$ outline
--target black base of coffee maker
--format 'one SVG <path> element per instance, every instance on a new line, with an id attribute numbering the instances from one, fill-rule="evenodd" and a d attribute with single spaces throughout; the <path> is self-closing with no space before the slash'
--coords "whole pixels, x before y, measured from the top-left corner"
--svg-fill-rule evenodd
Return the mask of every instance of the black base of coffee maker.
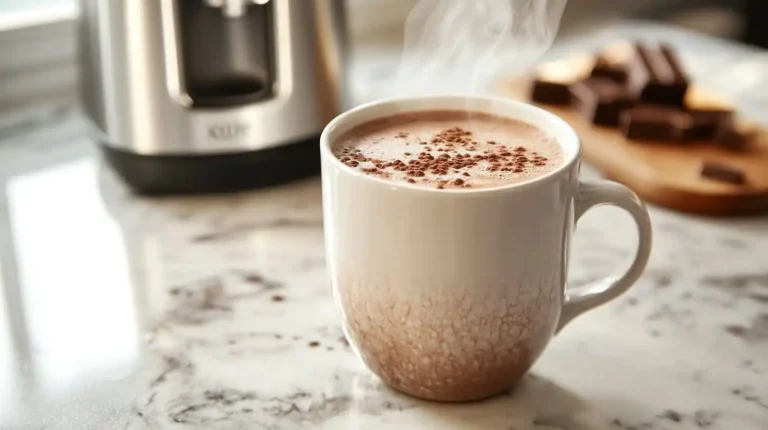
<path id="1" fill-rule="evenodd" d="M 143 195 L 180 195 L 225 193 L 253 189 L 280 184 L 317 175 L 320 169 L 319 136 L 298 142 L 262 150 L 229 154 L 196 156 L 148 156 L 122 151 L 106 145 L 101 145 L 105 159 L 135 193 Z"/>

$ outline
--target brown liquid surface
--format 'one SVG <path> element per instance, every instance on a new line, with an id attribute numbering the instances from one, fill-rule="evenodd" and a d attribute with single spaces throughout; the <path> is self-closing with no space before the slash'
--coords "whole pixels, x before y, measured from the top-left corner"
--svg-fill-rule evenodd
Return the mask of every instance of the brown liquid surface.
<path id="1" fill-rule="evenodd" d="M 559 167 L 563 161 L 562 149 L 556 140 L 542 130 L 527 123 L 483 113 L 455 111 L 425 111 L 413 113 L 400 114 L 362 124 L 340 137 L 333 145 L 333 152 L 344 164 L 367 174 L 390 180 L 427 188 L 448 189 L 493 188 L 527 181 L 546 175 Z"/>

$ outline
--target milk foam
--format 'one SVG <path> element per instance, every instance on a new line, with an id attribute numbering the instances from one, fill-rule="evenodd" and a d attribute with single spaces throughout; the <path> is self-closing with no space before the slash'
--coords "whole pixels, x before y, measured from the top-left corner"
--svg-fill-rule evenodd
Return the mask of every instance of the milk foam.
<path id="1" fill-rule="evenodd" d="M 456 111 L 425 111 L 413 113 L 400 114 L 362 124 L 334 141 L 333 152 L 343 162 L 349 166 L 371 175 L 420 187 L 445 189 L 450 188 L 489 188 L 524 182 L 546 175 L 559 167 L 563 161 L 563 150 L 554 138 L 539 128 L 524 122 L 483 113 Z"/>

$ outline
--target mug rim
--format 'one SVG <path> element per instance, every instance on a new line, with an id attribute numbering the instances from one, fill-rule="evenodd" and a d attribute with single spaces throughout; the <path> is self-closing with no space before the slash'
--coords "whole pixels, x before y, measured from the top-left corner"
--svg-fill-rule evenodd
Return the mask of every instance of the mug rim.
<path id="1" fill-rule="evenodd" d="M 362 104 L 340 114 L 328 123 L 323 130 L 320 137 L 320 150 L 322 159 L 326 159 L 337 169 L 354 177 L 380 184 L 394 190 L 400 190 L 419 193 L 428 193 L 432 195 L 465 195 L 469 196 L 473 195 L 498 192 L 521 191 L 540 184 L 549 183 L 571 169 L 574 164 L 578 162 L 582 154 L 582 145 L 577 133 L 564 119 L 544 109 L 525 102 L 497 96 L 483 95 L 449 94 L 437 95 L 394 97 L 382 99 Z M 530 180 L 505 185 L 486 188 L 454 189 L 438 189 L 419 186 L 403 182 L 392 181 L 366 174 L 343 163 L 334 155 L 331 149 L 332 145 L 330 134 L 350 117 L 381 106 L 397 104 L 408 104 L 419 101 L 441 101 L 476 101 L 492 103 L 502 103 L 522 111 L 527 111 L 540 116 L 559 127 L 567 135 L 567 139 L 572 140 L 576 150 L 570 154 L 566 154 L 566 145 L 558 139 L 558 143 L 567 157 L 557 168 L 546 174 Z M 527 121 L 508 115 L 498 114 L 496 115 L 523 122 Z M 411 111 L 406 110 L 402 113 L 421 111 L 421 109 L 415 109 Z M 382 115 L 369 120 L 374 120 L 389 115 Z"/>

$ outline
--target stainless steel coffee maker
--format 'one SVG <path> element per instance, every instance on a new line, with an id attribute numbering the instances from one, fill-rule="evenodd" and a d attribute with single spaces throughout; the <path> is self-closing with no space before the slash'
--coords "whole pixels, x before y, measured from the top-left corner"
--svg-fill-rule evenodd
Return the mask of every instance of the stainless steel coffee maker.
<path id="1" fill-rule="evenodd" d="M 80 37 L 81 87 L 84 108 L 96 127 L 96 137 L 107 161 L 134 191 L 144 194 L 167 194 L 223 192 L 274 184 L 315 174 L 319 169 L 319 134 L 326 123 L 342 110 L 345 102 L 343 89 L 346 52 L 346 17 L 344 0 L 81 0 Z"/>

